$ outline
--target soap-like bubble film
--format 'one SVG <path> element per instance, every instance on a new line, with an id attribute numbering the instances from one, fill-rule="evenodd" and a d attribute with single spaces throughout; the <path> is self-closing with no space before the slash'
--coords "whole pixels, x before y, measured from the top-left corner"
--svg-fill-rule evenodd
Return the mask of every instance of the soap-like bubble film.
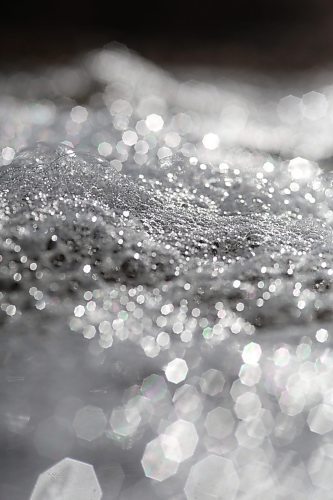
<path id="1" fill-rule="evenodd" d="M 213 75 L 200 68 L 163 70 L 124 49 L 111 47 L 85 55 L 66 66 L 51 66 L 32 73 L 0 75 L 0 271 L 1 377 L 0 433 L 3 441 L 0 480 L 0 498 L 13 500 L 98 499 L 232 500 L 269 499 L 323 500 L 333 498 L 333 362 L 332 339 L 333 299 L 333 175 L 332 165 L 333 75 L 304 75 L 304 82 L 270 82 L 217 72 Z"/>

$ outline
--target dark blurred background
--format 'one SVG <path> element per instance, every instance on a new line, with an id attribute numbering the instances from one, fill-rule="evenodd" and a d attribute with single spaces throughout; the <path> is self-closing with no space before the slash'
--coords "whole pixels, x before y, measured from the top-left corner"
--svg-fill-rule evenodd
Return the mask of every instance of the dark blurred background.
<path id="1" fill-rule="evenodd" d="M 116 40 L 126 45 L 158 63 L 203 64 L 217 64 L 283 71 L 305 69 L 315 66 L 330 65 L 333 54 L 333 0 L 224 0 L 218 1 L 206 0 L 194 1 L 186 0 L 159 2 L 124 0 L 106 2 L 81 0 L 70 1 L 58 0 L 39 2 L 7 2 L 0 7 L 0 63 L 2 68 L 18 64 L 63 61 L 82 51 Z"/>

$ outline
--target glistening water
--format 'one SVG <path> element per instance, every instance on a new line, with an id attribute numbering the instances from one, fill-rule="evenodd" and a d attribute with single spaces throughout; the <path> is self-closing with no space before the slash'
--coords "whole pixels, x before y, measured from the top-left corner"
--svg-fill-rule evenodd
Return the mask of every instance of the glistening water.
<path id="1" fill-rule="evenodd" d="M 332 354 L 333 278 L 333 175 L 332 171 L 333 87 L 331 74 L 309 75 L 301 81 L 272 81 L 258 76 L 193 69 L 164 71 L 126 51 L 111 47 L 86 55 L 66 66 L 41 68 L 33 72 L 0 75 L 0 214 L 0 336 L 0 433 L 1 439 L 0 498 L 14 500 L 114 500 L 193 500 L 331 499 L 333 484 L 333 358 Z"/>

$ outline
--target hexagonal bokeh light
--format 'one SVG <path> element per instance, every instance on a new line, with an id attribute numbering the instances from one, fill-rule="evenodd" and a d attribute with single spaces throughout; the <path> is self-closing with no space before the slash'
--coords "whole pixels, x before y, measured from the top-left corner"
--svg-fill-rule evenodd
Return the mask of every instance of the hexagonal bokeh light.
<path id="1" fill-rule="evenodd" d="M 102 491 L 92 465 L 69 458 L 65 458 L 41 474 L 38 478 L 30 498 L 30 500 L 54 500 L 55 498 L 65 500 L 72 500 L 75 498 L 80 498 L 80 500 L 100 500 L 102 497 Z"/>
<path id="2" fill-rule="evenodd" d="M 239 480 L 237 473 L 231 461 L 220 456 L 214 455 L 209 455 L 192 466 L 191 470 L 186 482 L 185 489 L 186 498 L 189 500 L 195 500 L 199 499 L 206 500 L 216 499 L 225 500 L 233 500 L 238 490 Z"/>

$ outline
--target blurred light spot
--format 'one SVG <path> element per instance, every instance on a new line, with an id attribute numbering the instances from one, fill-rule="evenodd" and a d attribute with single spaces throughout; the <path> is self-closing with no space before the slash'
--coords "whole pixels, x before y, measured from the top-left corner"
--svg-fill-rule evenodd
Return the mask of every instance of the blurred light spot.
<path id="1" fill-rule="evenodd" d="M 291 177 L 295 180 L 306 180 L 310 179 L 313 174 L 314 174 L 315 170 L 313 166 L 309 160 L 299 157 L 297 157 L 289 161 L 289 170 Z"/>
<path id="2" fill-rule="evenodd" d="M 157 481 L 163 481 L 176 474 L 179 466 L 178 462 L 170 459 L 165 456 L 165 450 L 168 450 L 168 438 L 162 435 L 148 443 L 145 448 L 141 462 L 146 476 Z M 173 453 L 175 453 L 177 449 L 175 444 Z M 179 449 L 178 451 L 179 455 L 181 453 Z"/>
<path id="3" fill-rule="evenodd" d="M 88 112 L 86 108 L 82 106 L 76 106 L 74 107 L 73 107 L 70 114 L 72 121 L 79 124 L 83 123 L 87 120 L 88 116 Z"/>
<path id="4" fill-rule="evenodd" d="M 210 369 L 205 372 L 201 376 L 199 384 L 202 392 L 211 396 L 214 396 L 222 392 L 225 383 L 225 379 L 223 375 L 219 370 L 214 369 Z"/>
<path id="5" fill-rule="evenodd" d="M 328 331 L 326 329 L 320 328 L 316 333 L 316 338 L 318 342 L 323 343 L 327 341 L 328 339 Z"/>
<path id="6" fill-rule="evenodd" d="M 94 406 L 86 406 L 77 411 L 73 423 L 73 427 L 78 437 L 88 441 L 92 441 L 102 435 L 106 427 L 107 420 L 102 409 Z"/>
<path id="7" fill-rule="evenodd" d="M 228 436 L 232 433 L 235 423 L 234 418 L 230 410 L 220 407 L 216 407 L 208 413 L 205 421 L 205 425 L 208 435 L 217 439 L 222 439 Z"/>
<path id="8" fill-rule="evenodd" d="M 180 358 L 176 358 L 168 364 L 165 370 L 166 377 L 168 381 L 177 384 L 184 380 L 185 380 L 186 377 L 188 372 L 188 368 L 186 363 L 185 360 L 184 360 Z"/>
<path id="9" fill-rule="evenodd" d="M 138 139 L 138 136 L 136 132 L 132 130 L 126 130 L 122 135 L 122 139 L 125 145 L 126 144 L 128 146 L 133 146 L 137 143 Z"/>
<path id="10" fill-rule="evenodd" d="M 315 91 L 311 91 L 311 92 L 304 94 L 302 99 L 301 106 L 303 115 L 307 118 L 311 120 L 317 120 L 321 118 L 326 115 L 328 107 L 327 99 L 324 95 L 320 93 Z"/>
<path id="11" fill-rule="evenodd" d="M 98 153 L 102 156 L 106 157 L 111 155 L 113 149 L 111 144 L 107 142 L 101 142 L 98 146 Z"/>
<path id="12" fill-rule="evenodd" d="M 214 133 L 208 133 L 203 137 L 202 142 L 203 144 L 206 149 L 213 150 L 217 148 L 218 148 L 220 141 L 218 135 Z"/>
<path id="13" fill-rule="evenodd" d="M 239 486 L 239 478 L 232 462 L 224 457 L 213 455 L 209 455 L 192 466 L 184 488 L 185 493 L 188 500 L 234 500 Z"/>
<path id="14" fill-rule="evenodd" d="M 333 429 L 333 406 L 326 404 L 319 404 L 311 409 L 309 413 L 307 421 L 310 429 L 313 432 L 322 435 L 332 431 Z"/>
<path id="15" fill-rule="evenodd" d="M 29 500 L 72 500 L 76 499 L 85 500 L 100 500 L 102 497 L 102 491 L 92 465 L 69 458 L 65 458 L 41 474 L 39 476 Z"/>
<path id="16" fill-rule="evenodd" d="M 299 119 L 301 114 L 301 99 L 297 97 L 292 95 L 287 96 L 282 98 L 279 102 L 277 106 L 277 113 L 281 121 L 285 123 L 292 124 L 296 123 Z"/>
<path id="17" fill-rule="evenodd" d="M 157 132 L 161 130 L 163 128 L 164 122 L 163 118 L 159 115 L 155 114 L 151 114 L 149 115 L 148 115 L 145 121 L 146 125 L 149 130 L 153 132 Z"/>
<path id="18" fill-rule="evenodd" d="M 4 147 L 2 150 L 2 157 L 4 161 L 9 163 L 14 159 L 15 155 L 15 151 L 13 148 L 9 147 Z"/>
<path id="19" fill-rule="evenodd" d="M 246 345 L 243 349 L 242 354 L 242 358 L 245 363 L 254 365 L 258 363 L 260 359 L 262 352 L 260 345 L 254 342 L 250 342 L 250 343 Z"/>

